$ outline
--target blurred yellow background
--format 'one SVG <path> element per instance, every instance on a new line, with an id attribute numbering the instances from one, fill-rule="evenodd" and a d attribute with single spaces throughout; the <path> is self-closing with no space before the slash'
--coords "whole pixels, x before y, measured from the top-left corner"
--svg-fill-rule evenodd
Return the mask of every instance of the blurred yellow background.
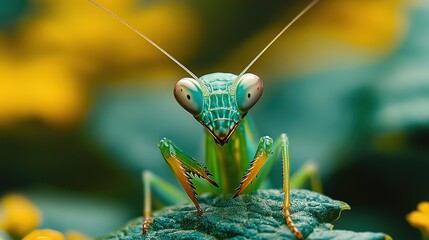
<path id="1" fill-rule="evenodd" d="M 159 52 L 120 24 L 114 21 L 106 14 L 85 1 L 41 1 L 35 0 L 21 3 L 27 5 L 13 23 L 13 29 L 9 29 L 0 36 L 0 68 L 2 75 L 0 94 L 0 121 L 5 123 L 28 118 L 35 117 L 56 125 L 71 124 L 82 119 L 96 79 L 104 78 L 102 82 L 120 80 L 136 74 L 143 81 L 150 81 L 151 77 L 167 74 L 174 79 L 182 73 Z M 356 59 L 365 61 L 382 56 L 390 52 L 402 38 L 406 28 L 408 3 L 390 0 L 388 1 L 323 1 L 289 33 L 287 39 L 279 42 L 264 60 L 254 66 L 257 71 L 280 74 L 295 74 L 332 67 L 345 60 Z M 106 2 L 107 6 L 131 22 L 177 58 L 186 61 L 192 58 L 205 59 L 197 51 L 199 47 L 212 48 L 201 42 L 204 34 L 210 35 L 210 29 L 202 28 L 204 17 L 195 7 L 173 2 L 146 3 L 127 0 Z M 223 52 L 221 44 L 215 52 L 219 52 L 225 60 L 218 63 L 208 60 L 209 66 L 199 64 L 199 68 L 206 69 L 213 65 L 221 71 L 238 72 L 263 46 L 303 5 L 290 3 L 283 16 L 261 28 L 251 30 L 250 37 L 234 44 L 238 46 L 232 52 Z M 222 42 L 232 41 L 223 38 L 240 38 L 228 32 L 217 37 Z M 348 52 L 354 56 L 345 56 L 343 51 Z M 20 5 L 19 1 L 9 5 Z M 236 29 L 238 35 L 243 29 Z"/>

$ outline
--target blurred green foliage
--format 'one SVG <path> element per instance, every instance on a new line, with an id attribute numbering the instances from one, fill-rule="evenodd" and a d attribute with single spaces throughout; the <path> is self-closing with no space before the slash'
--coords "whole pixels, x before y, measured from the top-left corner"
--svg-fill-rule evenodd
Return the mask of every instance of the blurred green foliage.
<path id="1" fill-rule="evenodd" d="M 86 1 L 25 0 L 0 2 L 0 193 L 15 191 L 26 192 L 45 214 L 42 227 L 49 227 L 64 231 L 72 228 L 94 236 L 100 236 L 132 217 L 140 215 L 142 203 L 140 172 L 148 168 L 172 183 L 178 184 L 158 152 L 157 143 L 164 136 L 170 138 L 198 160 L 203 161 L 202 130 L 198 123 L 175 102 L 172 92 L 173 82 L 187 75 L 141 39 Z M 260 103 L 251 111 L 260 135 L 287 133 L 291 141 L 291 166 L 294 171 L 309 160 L 319 165 L 327 195 L 347 202 L 354 208 L 337 223 L 340 228 L 361 231 L 383 231 L 398 239 L 418 239 L 418 231 L 408 226 L 404 217 L 420 201 L 429 199 L 427 172 L 429 165 L 429 61 L 428 28 L 429 4 L 422 2 L 414 5 L 400 0 L 366 1 L 350 0 L 340 1 L 323 1 L 284 35 L 250 70 L 260 76 L 265 82 L 265 92 Z M 216 71 L 239 72 L 257 53 L 306 3 L 297 1 L 268 4 L 263 1 L 131 1 L 101 1 L 148 35 L 198 75 Z M 84 214 L 90 214 L 98 224 L 90 228 L 81 221 Z M 273 172 L 273 187 L 279 187 L 281 173 Z"/>
<path id="2" fill-rule="evenodd" d="M 17 0 L 15 1 L 5 1 L 1 4 L 0 13 L 0 28 L 3 29 L 9 29 L 14 27 L 17 21 L 22 15 L 27 6 L 27 1 L 23 0 Z"/>

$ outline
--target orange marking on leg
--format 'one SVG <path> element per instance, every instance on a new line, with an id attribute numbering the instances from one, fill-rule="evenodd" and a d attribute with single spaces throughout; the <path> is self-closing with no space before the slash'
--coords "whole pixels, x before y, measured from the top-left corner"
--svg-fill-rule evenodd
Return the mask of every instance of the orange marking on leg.
<path id="1" fill-rule="evenodd" d="M 153 220 L 151 217 L 146 217 L 145 215 L 144 220 L 142 228 L 143 234 L 147 233 L 147 231 L 148 231 Z"/>
<path id="2" fill-rule="evenodd" d="M 176 158 L 172 156 L 171 157 L 167 157 L 167 161 L 168 161 L 178 179 L 185 191 L 192 201 L 197 209 L 199 215 L 201 215 L 202 211 L 200 207 L 196 198 L 197 193 L 195 192 L 195 188 L 191 180 L 191 176 L 187 173 L 185 168 L 183 167 L 181 162 Z"/>
<path id="3" fill-rule="evenodd" d="M 268 158 L 268 155 L 264 152 L 263 152 L 257 156 L 250 164 L 250 168 L 248 169 L 246 173 L 243 177 L 237 190 L 233 198 L 235 198 L 243 192 L 252 182 L 256 177 Z"/>

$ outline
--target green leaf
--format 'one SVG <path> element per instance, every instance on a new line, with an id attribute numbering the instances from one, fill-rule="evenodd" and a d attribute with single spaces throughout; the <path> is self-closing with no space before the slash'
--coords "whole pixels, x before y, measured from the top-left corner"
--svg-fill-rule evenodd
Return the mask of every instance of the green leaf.
<path id="1" fill-rule="evenodd" d="M 283 193 L 277 190 L 258 190 L 251 194 L 241 196 L 234 200 L 230 196 L 207 194 L 198 198 L 204 212 L 203 216 L 198 216 L 194 206 L 190 204 L 179 205 L 166 208 L 154 213 L 154 220 L 151 227 L 144 237 L 148 239 L 224 239 L 228 238 L 239 239 L 255 238 L 260 239 L 296 239 L 285 224 L 282 208 L 283 202 Z M 385 234 L 369 233 L 354 233 L 346 231 L 334 231 L 325 223 L 330 223 L 339 218 L 341 211 L 351 209 L 346 203 L 334 200 L 321 194 L 305 190 L 291 190 L 291 197 L 292 206 L 291 210 L 292 217 L 304 236 L 310 239 L 350 239 L 345 237 L 351 236 L 364 237 L 358 239 L 385 239 Z M 103 239 L 142 239 L 142 217 L 129 222 L 125 227 L 108 235 Z"/>
<path id="2" fill-rule="evenodd" d="M 387 240 L 391 239 L 390 237 L 382 233 L 362 232 L 357 232 L 341 230 L 331 230 L 330 228 L 320 227 L 321 228 L 316 228 L 312 234 L 308 237 L 308 240 L 364 240 L 362 239 L 369 240 Z"/>

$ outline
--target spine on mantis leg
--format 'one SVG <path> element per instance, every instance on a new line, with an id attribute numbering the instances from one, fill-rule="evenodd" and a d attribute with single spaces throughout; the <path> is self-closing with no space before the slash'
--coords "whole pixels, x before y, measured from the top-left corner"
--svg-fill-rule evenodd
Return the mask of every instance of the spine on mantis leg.
<path id="1" fill-rule="evenodd" d="M 196 198 L 197 193 L 196 193 L 194 185 L 192 182 L 192 177 L 195 176 L 202 178 L 206 180 L 215 187 L 219 187 L 218 184 L 210 177 L 212 176 L 204 166 L 188 155 L 184 151 L 179 148 L 169 139 L 164 138 L 159 142 L 159 147 L 162 155 L 167 162 L 170 166 L 187 194 L 195 205 L 198 214 L 201 215 L 202 211 L 200 207 Z"/>
<path id="2" fill-rule="evenodd" d="M 250 166 L 243 177 L 239 185 L 233 198 L 235 198 L 241 194 L 253 181 L 257 176 L 260 171 L 268 159 L 271 153 L 272 145 L 273 147 L 273 141 L 271 137 L 265 136 L 266 137 L 261 137 L 259 142 L 257 151 L 253 159 L 250 163 Z"/>

